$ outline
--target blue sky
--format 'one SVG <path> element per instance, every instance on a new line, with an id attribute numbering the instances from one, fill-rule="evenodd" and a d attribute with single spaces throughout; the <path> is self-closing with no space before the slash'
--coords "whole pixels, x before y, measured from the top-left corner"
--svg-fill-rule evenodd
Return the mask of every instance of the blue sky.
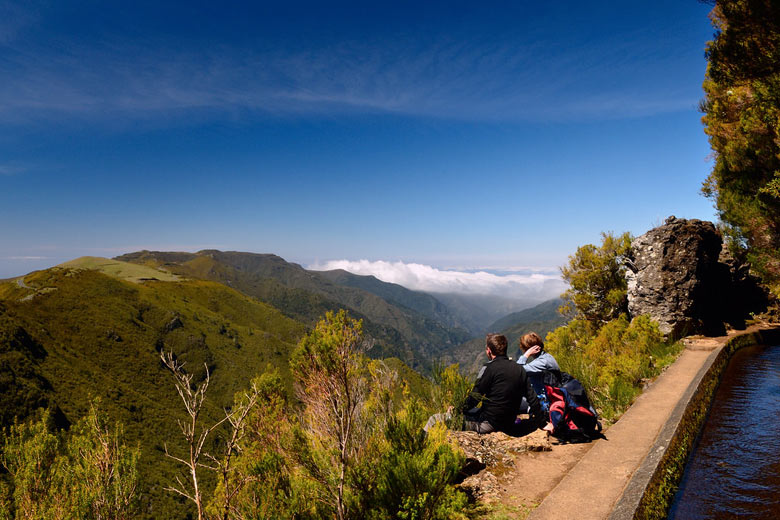
<path id="1" fill-rule="evenodd" d="M 697 108 L 705 69 L 704 46 L 712 35 L 707 6 L 693 0 L 645 2 L 272 2 L 268 3 L 220 2 L 0 1 L 0 222 L 0 277 L 14 276 L 84 255 L 111 256 L 144 248 L 194 251 L 205 248 L 273 253 L 307 266 L 332 261 L 403 262 L 458 270 L 554 271 L 578 245 L 598 241 L 600 231 L 643 233 L 670 215 L 713 220 L 714 210 L 698 191 L 711 166 Z"/>

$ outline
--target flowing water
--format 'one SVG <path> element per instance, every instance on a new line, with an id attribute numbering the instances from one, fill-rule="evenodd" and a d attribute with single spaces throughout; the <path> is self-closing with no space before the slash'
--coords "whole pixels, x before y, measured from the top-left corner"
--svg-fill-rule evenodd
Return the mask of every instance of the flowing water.
<path id="1" fill-rule="evenodd" d="M 768 347 L 756 346 L 742 349 L 734 354 L 724 374 L 705 424 L 688 463 L 681 483 L 670 510 L 669 519 L 716 519 L 725 518 L 780 519 L 780 346 Z"/>

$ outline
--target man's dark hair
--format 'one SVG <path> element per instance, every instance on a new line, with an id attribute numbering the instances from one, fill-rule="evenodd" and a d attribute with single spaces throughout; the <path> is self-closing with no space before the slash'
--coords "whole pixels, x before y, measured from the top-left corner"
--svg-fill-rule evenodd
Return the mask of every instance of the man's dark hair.
<path id="1" fill-rule="evenodd" d="M 494 356 L 506 355 L 507 347 L 508 343 L 506 337 L 503 335 L 493 333 L 486 336 L 486 346 Z"/>

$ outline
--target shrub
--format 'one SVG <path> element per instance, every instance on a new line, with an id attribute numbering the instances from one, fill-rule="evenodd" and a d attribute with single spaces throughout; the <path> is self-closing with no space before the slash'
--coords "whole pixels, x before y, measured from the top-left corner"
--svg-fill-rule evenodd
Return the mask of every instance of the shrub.
<path id="1" fill-rule="evenodd" d="M 624 259 L 630 249 L 631 237 L 627 232 L 618 236 L 608 233 L 602 233 L 602 242 L 600 246 L 589 244 L 579 247 L 574 255 L 570 256 L 567 265 L 561 267 L 562 279 L 569 284 L 569 289 L 561 296 L 566 302 L 561 309 L 564 314 L 571 314 L 574 318 L 587 320 L 598 326 L 618 317 L 627 311 L 625 270 Z"/>
<path id="2" fill-rule="evenodd" d="M 589 391 L 594 405 L 606 420 L 615 420 L 626 410 L 641 391 L 644 382 L 660 373 L 661 369 L 672 362 L 681 349 L 681 343 L 665 343 L 656 323 L 646 316 L 640 316 L 629 322 L 627 316 L 623 315 L 598 328 L 583 320 L 574 320 L 567 325 L 548 334 L 545 347 L 556 359 L 561 367 L 580 380 Z"/>
<path id="3" fill-rule="evenodd" d="M 422 430 L 429 413 L 415 398 L 407 403 L 405 408 L 389 421 L 385 433 L 388 449 L 383 455 L 379 467 L 379 477 L 376 490 L 369 510 L 364 512 L 368 518 L 385 519 L 399 518 L 412 520 L 456 518 L 467 504 L 464 495 L 455 491 L 451 484 L 462 467 L 463 455 L 448 442 L 445 429 L 440 426 L 433 427 L 427 434 Z"/>
<path id="4" fill-rule="evenodd" d="M 432 393 L 433 409 L 437 411 L 452 409 L 451 417 L 447 421 L 447 425 L 450 429 L 457 430 L 462 429 L 464 422 L 463 409 L 474 384 L 461 374 L 458 363 L 445 368 L 439 364 L 434 366 L 433 375 L 434 384 Z"/>
<path id="5" fill-rule="evenodd" d="M 137 465 L 140 449 L 128 449 L 124 444 L 122 427 L 118 424 L 109 427 L 106 418 L 99 410 L 98 401 L 94 401 L 87 415 L 74 425 L 70 432 L 60 435 L 53 434 L 50 427 L 50 412 L 44 411 L 39 420 L 14 425 L 5 433 L 1 461 L 9 476 L 9 482 L 0 502 L 0 518 L 73 518 L 94 519 L 109 518 L 119 520 L 132 518 L 136 510 Z"/>

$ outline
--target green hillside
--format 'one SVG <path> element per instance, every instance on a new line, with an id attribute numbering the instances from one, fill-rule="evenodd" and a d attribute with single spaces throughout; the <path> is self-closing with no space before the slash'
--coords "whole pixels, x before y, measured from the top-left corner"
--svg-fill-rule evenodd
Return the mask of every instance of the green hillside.
<path id="1" fill-rule="evenodd" d="M 561 304 L 561 300 L 556 298 L 527 309 L 510 314 L 498 320 L 491 325 L 489 330 L 503 334 L 507 337 L 509 343 L 508 352 L 509 356 L 516 358 L 518 350 L 518 342 L 521 336 L 531 331 L 537 332 L 544 338 L 547 333 L 566 323 L 565 318 L 558 313 L 557 309 Z M 449 351 L 443 359 L 448 363 L 459 363 L 463 372 L 475 374 L 479 368 L 486 360 L 484 352 L 484 337 L 481 336 L 470 340 Z"/>
<path id="2" fill-rule="evenodd" d="M 492 323 L 510 313 L 535 305 L 538 300 L 511 299 L 488 294 L 434 293 L 435 298 L 446 306 L 452 314 L 456 315 L 475 335 L 480 335 L 497 330 L 489 328 Z"/>
<path id="3" fill-rule="evenodd" d="M 489 330 L 494 331 L 509 331 L 519 326 L 522 328 L 523 324 L 535 322 L 545 322 L 552 321 L 557 322 L 562 325 L 565 321 L 558 311 L 559 307 L 563 304 L 563 300 L 559 298 L 555 298 L 541 303 L 533 307 L 512 313 L 496 321 L 489 326 Z M 519 337 L 526 332 L 513 333 Z"/>
<path id="4" fill-rule="evenodd" d="M 364 319 L 364 332 L 376 342 L 369 354 L 376 358 L 398 357 L 415 369 L 427 371 L 432 359 L 472 336 L 464 329 L 454 329 L 440 319 L 431 316 L 435 307 L 433 299 L 420 293 L 416 296 L 399 286 L 376 280 L 370 284 L 374 291 L 394 295 L 405 302 L 388 301 L 379 295 L 354 285 L 363 284 L 350 276 L 327 274 L 306 270 L 275 255 L 205 250 L 197 253 L 176 253 L 143 251 L 120 256 L 117 260 L 158 267 L 180 275 L 217 281 L 271 304 L 286 314 L 311 325 L 327 310 L 346 308 L 353 316 Z M 425 314 L 405 305 L 413 301 L 412 305 L 429 306 L 429 313 Z M 346 280 L 353 285 L 345 285 L 338 283 Z"/>
<path id="5" fill-rule="evenodd" d="M 108 416 L 124 423 L 130 444 L 141 444 L 142 501 L 151 504 L 146 518 L 179 518 L 183 507 L 163 488 L 175 470 L 161 452 L 164 441 L 175 448 L 181 439 L 176 422 L 184 413 L 169 373 L 160 364 L 159 349 L 173 351 L 197 377 L 202 377 L 204 362 L 213 374 L 207 400 L 206 419 L 217 419 L 223 407 L 231 404 L 235 393 L 245 387 L 251 378 L 269 366 L 278 367 L 289 382 L 288 354 L 305 331 L 304 325 L 289 318 L 272 307 L 218 283 L 203 280 L 130 282 L 121 278 L 159 278 L 115 262 L 101 266 L 89 259 L 71 265 L 90 265 L 91 269 L 53 268 L 0 284 L 0 394 L 3 425 L 8 425 L 14 416 L 25 417 L 42 404 L 55 408 L 61 427 L 85 415 L 91 397 L 100 396 Z M 105 267 L 112 276 L 95 270 Z"/>
<path id="6" fill-rule="evenodd" d="M 166 271 L 147 266 L 99 257 L 84 256 L 61 264 L 58 267 L 77 269 L 97 270 L 104 274 L 117 278 L 132 282 L 155 281 L 179 281 L 180 277 Z"/>

